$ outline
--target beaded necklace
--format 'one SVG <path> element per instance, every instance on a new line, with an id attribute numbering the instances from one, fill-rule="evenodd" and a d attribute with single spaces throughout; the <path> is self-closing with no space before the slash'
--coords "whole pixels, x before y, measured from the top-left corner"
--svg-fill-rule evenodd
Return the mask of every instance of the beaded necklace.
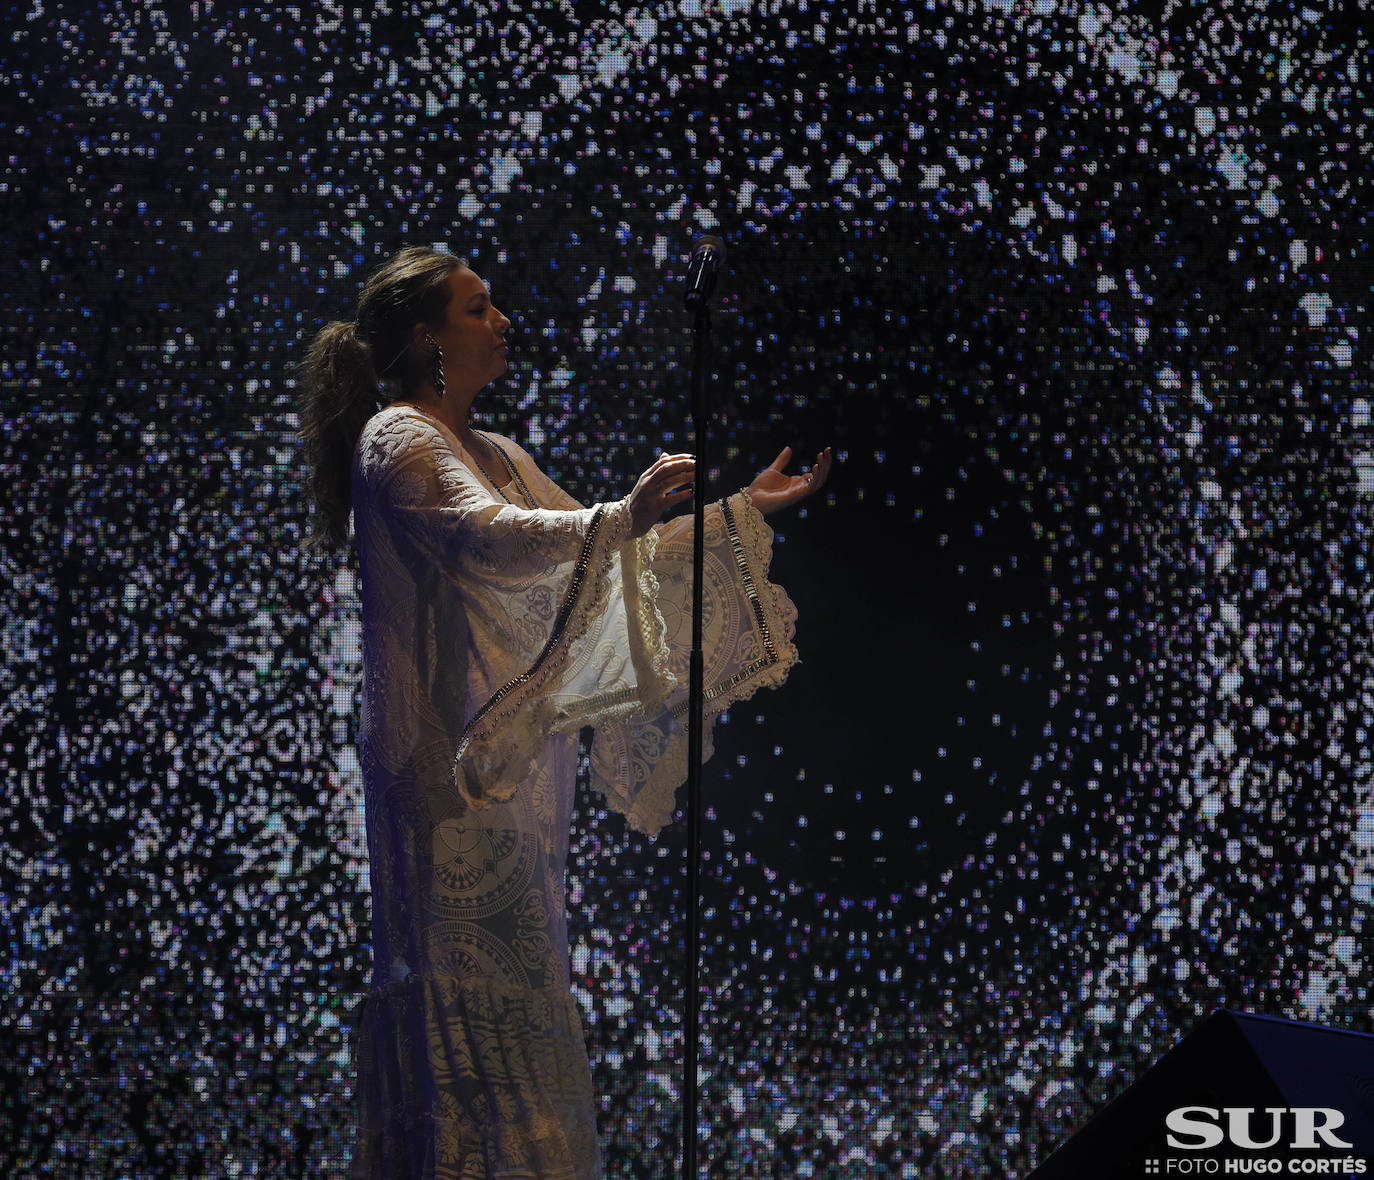
<path id="1" fill-rule="evenodd" d="M 484 432 L 474 430 L 474 434 L 479 436 L 496 451 L 530 509 L 538 509 L 538 504 L 506 451 L 495 438 Z M 514 507 L 514 503 L 507 495 L 503 487 L 499 486 L 474 453 L 469 455 L 480 473 L 503 500 Z M 411 408 L 443 426 L 443 421 L 425 407 L 412 402 L 399 403 Z"/>
<path id="2" fill-rule="evenodd" d="M 504 448 L 493 438 L 484 432 L 473 431 L 478 435 L 499 455 L 511 478 L 515 483 L 530 509 L 536 509 L 537 505 L 533 496 Z M 479 471 L 498 494 L 509 504 L 514 504 L 502 486 L 498 485 L 474 453 L 472 458 Z"/>

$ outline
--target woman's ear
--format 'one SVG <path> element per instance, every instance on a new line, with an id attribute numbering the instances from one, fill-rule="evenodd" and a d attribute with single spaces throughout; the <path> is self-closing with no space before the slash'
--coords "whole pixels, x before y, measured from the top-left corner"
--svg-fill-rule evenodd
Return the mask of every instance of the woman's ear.
<path id="1" fill-rule="evenodd" d="M 411 338 L 411 348 L 412 354 L 417 360 L 427 361 L 434 355 L 436 344 L 430 326 L 422 321 L 413 326 Z"/>

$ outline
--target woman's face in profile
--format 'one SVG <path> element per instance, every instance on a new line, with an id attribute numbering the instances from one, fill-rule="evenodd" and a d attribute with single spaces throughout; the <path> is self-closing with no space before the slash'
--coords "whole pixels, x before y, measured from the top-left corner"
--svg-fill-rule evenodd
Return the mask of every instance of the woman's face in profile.
<path id="1" fill-rule="evenodd" d="M 447 279 L 451 297 L 446 307 L 447 319 L 442 327 L 430 329 L 442 349 L 445 380 L 449 387 L 474 392 L 504 374 L 507 367 L 507 345 L 504 338 L 511 322 L 492 302 L 484 282 L 475 272 L 465 267 L 458 267 Z"/>

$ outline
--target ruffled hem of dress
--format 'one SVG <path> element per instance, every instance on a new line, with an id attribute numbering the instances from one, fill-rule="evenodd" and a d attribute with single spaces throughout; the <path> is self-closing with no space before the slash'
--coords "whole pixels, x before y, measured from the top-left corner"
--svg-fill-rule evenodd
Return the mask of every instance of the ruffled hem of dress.
<path id="1" fill-rule="evenodd" d="M 584 1180 L 601 1174 L 594 1103 L 580 1014 L 567 988 L 505 989 L 489 981 L 435 974 L 414 974 L 371 989 L 358 1032 L 357 1073 L 358 1138 L 354 1157 L 353 1180 L 379 1180 L 401 1175 L 427 1180 L 474 1175 L 497 1178 L 538 1176 L 558 1180 Z"/>

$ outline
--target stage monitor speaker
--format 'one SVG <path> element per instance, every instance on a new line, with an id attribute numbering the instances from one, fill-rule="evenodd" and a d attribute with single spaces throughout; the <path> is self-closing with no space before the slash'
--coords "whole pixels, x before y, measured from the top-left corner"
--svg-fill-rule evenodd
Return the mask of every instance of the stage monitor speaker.
<path id="1" fill-rule="evenodd" d="M 1374 1180 L 1374 1036 L 1281 1019 L 1223 1011 L 1206 1019 L 1034 1170 L 1027 1180 L 1138 1180 L 1153 1176 L 1258 1174 L 1364 1176 Z M 1170 1113 L 1188 1107 L 1204 1108 L 1182 1116 Z"/>

